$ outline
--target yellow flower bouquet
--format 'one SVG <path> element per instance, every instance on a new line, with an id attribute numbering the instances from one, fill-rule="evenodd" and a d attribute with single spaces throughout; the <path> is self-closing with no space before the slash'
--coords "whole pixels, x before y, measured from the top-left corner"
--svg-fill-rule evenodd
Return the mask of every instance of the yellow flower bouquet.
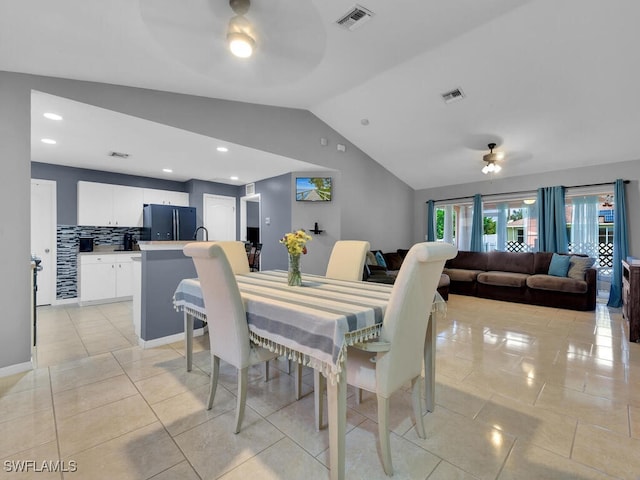
<path id="1" fill-rule="evenodd" d="M 288 283 L 289 286 L 300 286 L 302 283 L 299 263 L 301 254 L 306 254 L 307 250 L 306 243 L 312 239 L 304 230 L 301 229 L 294 232 L 288 233 L 280 240 L 280 243 L 285 245 L 289 254 Z"/>

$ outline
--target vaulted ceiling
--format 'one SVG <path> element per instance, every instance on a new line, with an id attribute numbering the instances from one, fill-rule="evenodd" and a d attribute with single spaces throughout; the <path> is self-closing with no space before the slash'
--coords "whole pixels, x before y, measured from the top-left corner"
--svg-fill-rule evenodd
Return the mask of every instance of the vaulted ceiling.
<path id="1" fill-rule="evenodd" d="M 310 110 L 414 189 L 484 180 L 481 159 L 491 141 L 506 155 L 499 176 L 506 177 L 640 158 L 637 134 L 640 129 L 640 63 L 638 59 L 640 3 L 634 0 L 393 0 L 362 0 L 360 4 L 375 14 L 354 31 L 343 29 L 334 22 L 355 5 L 349 0 L 253 0 L 247 17 L 256 26 L 256 54 L 249 60 L 234 59 L 225 48 L 225 33 L 232 13 L 227 0 L 56 0 L 0 0 L 0 70 L 4 70 L 93 81 Z M 464 99 L 447 104 L 440 95 L 457 87 L 464 91 Z M 46 149 L 37 160 L 47 161 Z"/>

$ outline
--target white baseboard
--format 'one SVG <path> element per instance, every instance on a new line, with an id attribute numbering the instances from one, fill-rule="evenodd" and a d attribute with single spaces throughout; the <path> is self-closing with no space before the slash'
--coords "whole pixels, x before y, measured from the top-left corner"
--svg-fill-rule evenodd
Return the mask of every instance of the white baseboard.
<path id="1" fill-rule="evenodd" d="M 147 341 L 139 338 L 138 345 L 144 349 L 148 349 L 184 340 L 184 332 L 176 334 Z M 200 336 L 204 334 L 204 327 L 199 329 L 194 329 L 193 337 Z"/>
<path id="2" fill-rule="evenodd" d="M 73 304 L 77 304 L 79 299 L 76 297 L 72 297 L 74 298 L 56 299 L 52 304 L 53 306 L 62 305 Z"/>
<path id="3" fill-rule="evenodd" d="M 4 377 L 32 370 L 33 366 L 31 362 L 23 362 L 23 363 L 12 365 L 5 367 L 0 368 L 0 377 Z"/>

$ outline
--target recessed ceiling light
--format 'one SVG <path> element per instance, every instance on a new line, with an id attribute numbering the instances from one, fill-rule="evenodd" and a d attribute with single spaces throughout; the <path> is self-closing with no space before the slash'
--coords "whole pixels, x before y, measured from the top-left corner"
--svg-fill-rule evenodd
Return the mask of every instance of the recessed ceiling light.
<path id="1" fill-rule="evenodd" d="M 220 146 L 219 148 L 218 146 L 216 150 L 219 152 L 228 152 L 228 148 L 223 146 Z"/>
<path id="2" fill-rule="evenodd" d="M 361 118 L 361 124 L 364 126 L 368 126 L 370 122 L 367 118 L 363 118 L 362 120 Z"/>
<path id="3" fill-rule="evenodd" d="M 59 121 L 63 120 L 63 117 L 57 114 L 49 112 L 43 114 L 44 117 L 51 120 Z"/>
<path id="4" fill-rule="evenodd" d="M 53 145 L 57 143 L 56 140 L 47 138 L 43 138 L 42 140 L 41 138 L 41 142 L 47 144 Z"/>
<path id="5" fill-rule="evenodd" d="M 171 169 L 167 168 L 163 168 L 163 170 L 162 171 L 166 173 L 171 173 L 174 171 Z"/>
<path id="6" fill-rule="evenodd" d="M 239 177 L 237 176 L 231 176 L 230 179 L 234 181 L 240 180 L 239 179 Z"/>

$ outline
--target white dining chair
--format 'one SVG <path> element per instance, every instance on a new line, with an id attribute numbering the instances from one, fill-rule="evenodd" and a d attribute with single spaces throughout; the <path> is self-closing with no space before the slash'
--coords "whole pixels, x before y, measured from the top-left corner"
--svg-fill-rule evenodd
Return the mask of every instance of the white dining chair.
<path id="1" fill-rule="evenodd" d="M 217 243 L 223 250 L 230 264 L 233 273 L 236 275 L 250 273 L 249 263 L 244 242 L 236 241 L 218 241 Z M 187 371 L 191 370 L 193 351 L 193 330 L 187 323 L 187 317 L 185 313 L 185 349 L 187 365 Z M 265 379 L 268 380 L 268 362 L 265 366 Z M 210 244 L 214 242 L 200 242 L 201 245 Z"/>
<path id="2" fill-rule="evenodd" d="M 389 400 L 393 393 L 402 388 L 406 382 L 411 381 L 412 387 L 412 401 L 417 433 L 420 438 L 426 438 L 422 416 L 421 385 L 425 334 L 429 322 L 431 306 L 445 261 L 458 253 L 455 247 L 447 243 L 425 242 L 414 245 L 407 254 L 394 284 L 389 302 L 386 309 L 379 338 L 374 341 L 360 343 L 348 348 L 346 366 L 347 384 L 376 394 L 378 403 L 378 426 L 383 468 L 387 475 L 393 475 L 388 421 L 389 417 Z M 322 400 L 321 394 L 317 399 Z"/>
<path id="3" fill-rule="evenodd" d="M 326 277 L 334 279 L 350 281 L 362 281 L 367 252 L 371 249 L 369 241 L 345 240 L 335 241 L 329 260 L 326 271 Z M 302 366 L 298 363 L 295 369 L 295 383 L 296 399 L 299 400 L 302 395 L 301 389 L 302 385 Z M 316 407 L 316 423 L 318 427 L 322 424 L 321 414 Z M 314 383 L 323 382 L 317 373 Z M 315 388 L 316 393 L 322 390 L 322 383 L 320 383 L 320 388 Z"/>
<path id="4" fill-rule="evenodd" d="M 368 241 L 345 240 L 339 240 L 334 245 L 329 259 L 325 277 L 342 280 L 361 281 L 363 277 L 366 254 L 370 249 L 370 245 Z"/>
<path id="5" fill-rule="evenodd" d="M 248 367 L 276 358 L 279 354 L 255 345 L 250 342 L 246 313 L 234 272 L 221 242 L 198 242 L 187 244 L 183 250 L 185 255 L 192 257 L 199 278 L 210 328 L 209 334 L 212 365 L 210 388 L 207 409 L 211 409 L 214 401 L 218 379 L 220 358 L 238 369 L 238 384 L 235 433 L 239 433 L 244 414 L 246 398 Z M 241 242 L 233 242 L 239 244 L 246 259 L 244 247 Z"/>

